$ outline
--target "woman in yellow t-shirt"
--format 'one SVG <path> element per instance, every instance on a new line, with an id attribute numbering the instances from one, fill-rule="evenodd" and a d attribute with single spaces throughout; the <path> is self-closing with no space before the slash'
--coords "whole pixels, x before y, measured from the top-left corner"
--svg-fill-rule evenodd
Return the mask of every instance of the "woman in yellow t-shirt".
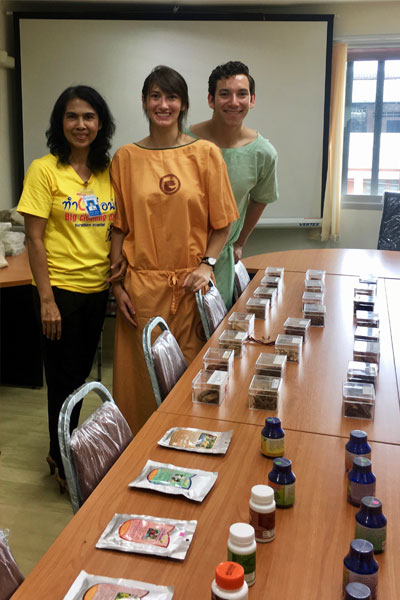
<path id="1" fill-rule="evenodd" d="M 67 396 L 84 383 L 90 372 L 103 323 L 108 295 L 109 256 L 111 229 L 115 211 L 115 206 L 109 172 L 109 151 L 115 127 L 113 119 L 106 102 L 95 89 L 80 84 L 65 90 L 56 101 L 50 119 L 50 126 L 46 133 L 50 153 L 32 162 L 27 172 L 17 211 L 24 215 L 27 245 L 34 286 L 34 299 L 42 327 L 45 372 L 48 391 L 48 407 L 50 446 L 47 461 L 53 474 L 58 468 L 56 475 L 62 493 L 66 488 L 65 476 L 58 441 L 58 418 L 61 407 Z M 72 414 L 71 430 L 78 425 L 80 406 Z"/>
<path id="2" fill-rule="evenodd" d="M 116 199 L 117 209 L 112 238 L 111 263 L 119 264 L 122 255 L 128 263 L 124 282 L 113 282 L 113 290 L 118 305 L 114 359 L 114 380 L 113 395 L 134 433 L 140 428 L 156 407 L 142 349 L 142 331 L 148 319 L 159 314 L 165 319 L 177 340 L 187 361 L 191 362 L 204 344 L 204 338 L 195 299 L 195 292 L 208 284 L 217 258 L 225 243 L 232 223 L 238 216 L 222 154 L 214 144 L 203 140 L 196 140 L 183 133 L 182 124 L 189 107 L 187 84 L 180 74 L 167 66 L 157 66 L 146 79 L 142 91 L 142 102 L 150 127 L 150 135 L 136 143 L 122 146 L 112 160 L 111 173 Z"/>

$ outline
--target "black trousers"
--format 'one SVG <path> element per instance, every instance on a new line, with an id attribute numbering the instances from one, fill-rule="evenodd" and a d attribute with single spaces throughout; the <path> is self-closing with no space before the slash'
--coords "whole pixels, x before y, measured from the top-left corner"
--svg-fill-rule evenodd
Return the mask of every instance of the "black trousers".
<path id="1" fill-rule="evenodd" d="M 52 341 L 42 335 L 45 372 L 48 391 L 48 419 L 50 442 L 49 454 L 57 462 L 60 477 L 65 478 L 58 439 L 58 422 L 60 410 L 65 399 L 75 390 L 83 384 L 90 373 L 104 321 L 108 296 L 108 290 L 101 292 L 89 294 L 68 291 L 53 286 L 54 297 L 62 318 L 62 332 L 61 339 Z M 74 410 L 71 417 L 71 431 L 78 426 L 81 403 L 79 403 Z M 40 300 L 36 287 L 34 287 L 35 306 L 40 320 Z"/>

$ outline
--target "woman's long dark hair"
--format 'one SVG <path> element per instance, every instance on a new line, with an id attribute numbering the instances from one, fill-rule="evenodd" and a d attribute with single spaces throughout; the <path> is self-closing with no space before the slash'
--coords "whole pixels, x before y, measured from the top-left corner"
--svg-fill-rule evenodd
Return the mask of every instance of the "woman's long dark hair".
<path id="1" fill-rule="evenodd" d="M 88 86 L 83 85 L 79 85 L 68 88 L 60 95 L 55 104 L 50 119 L 50 128 L 46 131 L 47 143 L 51 153 L 57 157 L 59 162 L 63 164 L 68 164 L 71 151 L 70 145 L 65 138 L 63 131 L 63 119 L 67 104 L 71 100 L 77 98 L 86 101 L 97 112 L 101 126 L 96 137 L 93 141 L 90 146 L 87 164 L 90 169 L 94 172 L 103 171 L 108 165 L 110 161 L 109 151 L 111 146 L 111 139 L 115 131 L 115 124 L 111 113 L 106 102 L 100 94 L 94 89 Z"/>

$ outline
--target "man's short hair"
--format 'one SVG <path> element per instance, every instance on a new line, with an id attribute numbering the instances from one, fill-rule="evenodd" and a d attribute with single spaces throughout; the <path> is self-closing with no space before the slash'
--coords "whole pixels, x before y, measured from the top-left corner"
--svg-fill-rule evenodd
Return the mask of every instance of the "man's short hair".
<path id="1" fill-rule="evenodd" d="M 208 92 L 214 99 L 218 80 L 228 78 L 237 75 L 244 75 L 248 77 L 250 94 L 252 97 L 255 92 L 255 81 L 249 72 L 249 68 L 243 63 L 239 61 L 229 61 L 227 63 L 217 66 L 210 75 L 208 82 Z"/>

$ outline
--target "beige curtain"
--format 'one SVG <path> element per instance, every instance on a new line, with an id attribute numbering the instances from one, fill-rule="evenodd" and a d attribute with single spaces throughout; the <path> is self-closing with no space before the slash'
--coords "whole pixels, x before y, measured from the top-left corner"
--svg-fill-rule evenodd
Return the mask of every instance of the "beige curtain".
<path id="1" fill-rule="evenodd" d="M 340 215 L 343 143 L 344 114 L 347 50 L 347 44 L 341 43 L 333 45 L 331 89 L 328 158 L 327 180 L 326 187 L 322 222 L 321 241 L 331 240 L 335 241 L 338 237 L 340 232 Z"/>

